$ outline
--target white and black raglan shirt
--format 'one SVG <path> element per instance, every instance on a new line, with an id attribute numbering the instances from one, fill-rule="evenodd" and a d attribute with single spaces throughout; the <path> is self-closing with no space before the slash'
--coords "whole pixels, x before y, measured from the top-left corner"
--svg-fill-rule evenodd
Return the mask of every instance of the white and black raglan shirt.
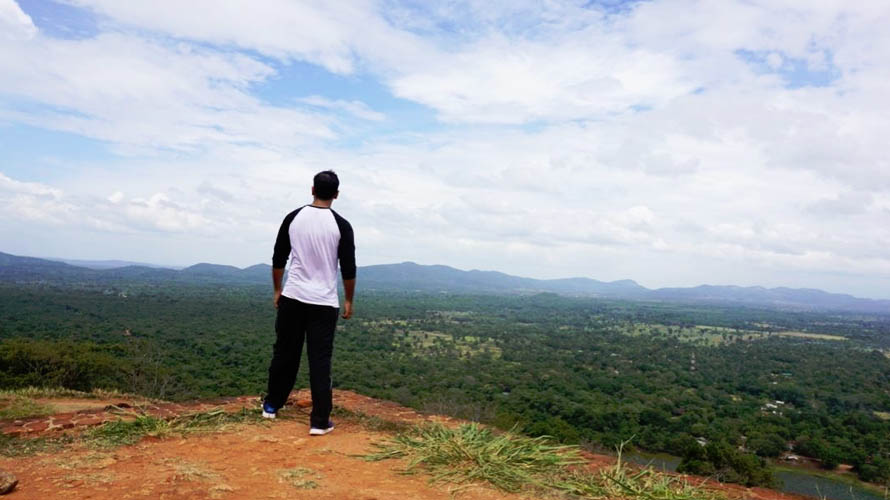
<path id="1" fill-rule="evenodd" d="M 273 258 L 273 268 L 284 269 L 289 257 L 290 265 L 282 295 L 305 303 L 335 307 L 339 307 L 337 272 L 338 260 L 343 280 L 355 279 L 356 275 L 354 237 L 351 225 L 332 209 L 306 205 L 288 214 L 281 225 L 275 244 Z"/>

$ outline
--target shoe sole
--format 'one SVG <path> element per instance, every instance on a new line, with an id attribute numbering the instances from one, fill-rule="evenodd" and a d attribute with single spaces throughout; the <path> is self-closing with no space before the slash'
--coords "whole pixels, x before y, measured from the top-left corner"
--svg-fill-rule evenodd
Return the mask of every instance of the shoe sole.
<path id="1" fill-rule="evenodd" d="M 270 419 L 274 419 L 276 418 L 276 414 L 274 413 L 269 413 L 265 411 L 263 411 L 262 416 L 263 418 Z"/>
<path id="2" fill-rule="evenodd" d="M 335 427 L 331 427 L 326 429 L 311 428 L 309 432 L 310 435 L 315 436 L 319 436 L 324 435 L 333 431 Z"/>

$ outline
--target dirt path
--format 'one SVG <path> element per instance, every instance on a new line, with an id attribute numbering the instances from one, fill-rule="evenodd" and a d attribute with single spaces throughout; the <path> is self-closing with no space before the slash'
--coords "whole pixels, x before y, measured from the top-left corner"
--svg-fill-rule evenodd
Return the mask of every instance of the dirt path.
<path id="1" fill-rule="evenodd" d="M 372 443 L 388 436 L 359 423 L 365 415 L 391 422 L 414 423 L 433 420 L 449 425 L 460 423 L 446 417 L 426 416 L 391 402 L 377 400 L 347 391 L 335 391 L 334 404 L 354 415 L 339 419 L 335 432 L 321 437 L 308 437 L 309 394 L 303 390 L 293 396 L 279 419 L 258 424 L 239 424 L 208 434 L 194 434 L 187 437 L 146 438 L 136 445 L 103 450 L 74 445 L 61 451 L 16 458 L 0 457 L 0 468 L 14 473 L 21 481 L 9 499 L 77 498 L 82 499 L 171 499 L 190 498 L 249 499 L 302 498 L 325 499 L 437 499 L 448 500 L 452 498 L 446 485 L 431 486 L 424 475 L 406 476 L 397 471 L 405 465 L 397 461 L 367 462 L 356 456 L 370 452 Z M 25 437 L 76 433 L 113 418 L 119 418 L 121 402 L 102 410 L 95 404 L 76 410 L 78 403 L 66 400 L 60 407 L 77 412 L 53 416 L 53 425 L 42 428 L 47 417 L 24 423 L 0 425 L 3 431 Z M 233 411 L 258 405 L 256 397 L 242 397 L 183 405 L 153 405 L 147 411 L 162 417 L 217 408 Z M 793 498 L 771 490 L 726 485 L 721 488 L 732 498 L 775 500 Z M 505 494 L 487 487 L 464 488 L 457 498 L 488 500 L 530 498 L 526 496 Z M 589 455 L 591 469 L 611 465 L 613 458 L 601 455 Z"/>
<path id="2" fill-rule="evenodd" d="M 386 438 L 385 434 L 368 430 L 355 422 L 341 420 L 332 434 L 319 437 L 308 437 L 308 410 L 302 393 L 294 398 L 296 404 L 282 410 L 282 418 L 260 425 L 237 425 L 225 430 L 208 434 L 158 439 L 147 438 L 135 445 L 108 450 L 100 450 L 77 446 L 58 452 L 21 458 L 1 458 L 0 468 L 16 473 L 21 483 L 8 499 L 76 498 L 80 499 L 195 498 L 239 498 L 396 499 L 451 499 L 446 487 L 429 485 L 425 477 L 400 475 L 396 469 L 401 465 L 398 461 L 367 462 L 356 456 L 369 452 L 371 442 Z M 410 410 L 393 404 L 338 391 L 335 404 L 351 411 L 399 421 L 418 421 L 426 418 Z M 465 491 L 460 498 L 494 500 L 522 497 L 502 494 L 487 488 L 474 488 Z"/>
<path id="3" fill-rule="evenodd" d="M 399 475 L 393 468 L 399 465 L 395 462 L 366 462 L 352 455 L 367 453 L 370 441 L 382 439 L 382 434 L 367 431 L 355 424 L 341 423 L 332 434 L 309 438 L 305 422 L 281 420 L 266 426 L 241 426 L 229 432 L 142 442 L 136 445 L 108 451 L 76 449 L 54 454 L 0 462 L 0 467 L 14 471 L 20 479 L 20 487 L 8 498 L 17 499 L 76 498 L 91 499 L 168 498 L 294 498 L 309 497 L 321 499 L 450 499 L 446 488 L 429 486 L 424 477 Z M 463 498 L 492 499 L 511 498 L 490 490 L 476 489 L 467 493 Z"/>

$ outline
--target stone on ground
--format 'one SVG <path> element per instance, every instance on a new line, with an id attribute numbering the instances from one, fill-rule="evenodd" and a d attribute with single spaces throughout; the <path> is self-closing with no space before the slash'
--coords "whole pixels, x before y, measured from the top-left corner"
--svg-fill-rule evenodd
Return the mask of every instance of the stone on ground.
<path id="1" fill-rule="evenodd" d="M 18 483 L 16 476 L 8 472 L 0 470 L 0 495 L 4 495 L 13 491 Z"/>

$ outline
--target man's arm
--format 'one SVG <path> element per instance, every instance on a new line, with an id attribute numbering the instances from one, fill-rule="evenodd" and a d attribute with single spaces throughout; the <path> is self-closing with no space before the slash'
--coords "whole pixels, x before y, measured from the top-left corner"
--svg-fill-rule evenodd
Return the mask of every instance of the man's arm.
<path id="1" fill-rule="evenodd" d="M 282 284 L 285 267 L 291 252 L 291 245 L 289 233 L 289 227 L 299 210 L 299 208 L 286 216 L 281 224 L 274 247 L 272 267 L 272 275 L 274 291 L 273 302 L 274 307 L 278 309 L 278 304 L 282 291 Z"/>
<path id="2" fill-rule="evenodd" d="M 342 318 L 348 319 L 352 316 L 356 274 L 354 235 L 351 225 L 337 213 L 332 210 L 340 232 L 340 241 L 338 247 L 338 257 L 344 286 L 345 296 Z"/>
<path id="3" fill-rule="evenodd" d="M 282 291 L 282 284 L 285 268 L 276 268 L 272 267 L 272 275 L 274 290 L 273 303 L 275 308 L 278 308 L 279 299 L 281 295 Z"/>
<path id="4" fill-rule="evenodd" d="M 348 319 L 352 316 L 353 306 L 353 299 L 355 287 L 355 278 L 347 280 L 343 280 L 345 294 L 344 309 L 342 315 L 343 319 Z"/>

